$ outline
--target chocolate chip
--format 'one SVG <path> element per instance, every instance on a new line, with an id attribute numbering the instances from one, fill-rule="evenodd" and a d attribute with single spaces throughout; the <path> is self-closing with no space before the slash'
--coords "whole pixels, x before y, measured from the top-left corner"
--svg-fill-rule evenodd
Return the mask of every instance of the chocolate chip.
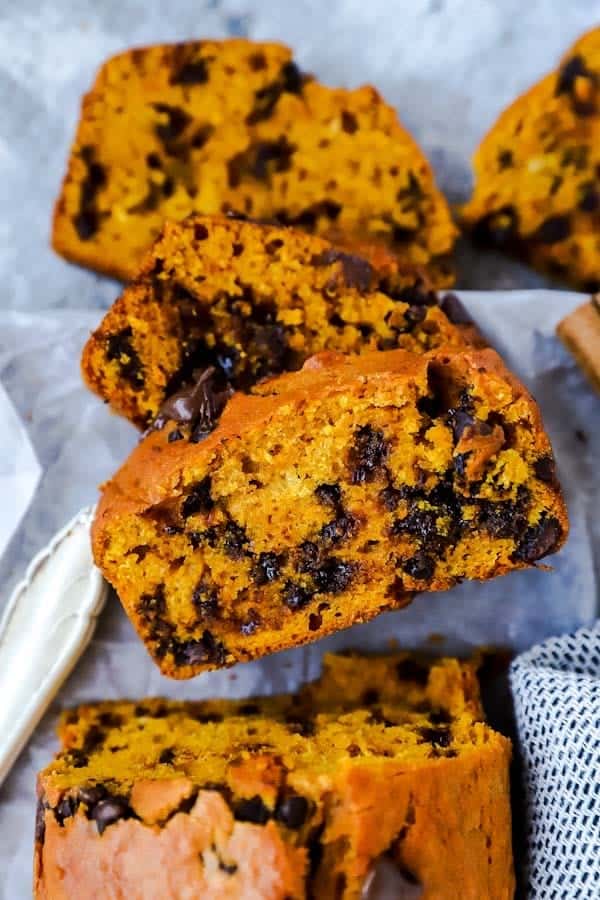
<path id="1" fill-rule="evenodd" d="M 264 53 L 260 52 L 252 53 L 248 58 L 248 63 L 252 71 L 259 71 L 265 69 L 267 65 L 267 62 Z"/>
<path id="2" fill-rule="evenodd" d="M 472 235 L 474 242 L 480 245 L 501 248 L 509 246 L 517 236 L 519 224 L 517 211 L 512 206 L 505 206 L 489 213 L 480 219 L 473 228 Z"/>
<path id="3" fill-rule="evenodd" d="M 110 711 L 104 711 L 98 717 L 99 724 L 105 728 L 119 728 L 123 723 L 123 718 L 120 714 Z"/>
<path id="4" fill-rule="evenodd" d="M 322 624 L 322 617 L 320 613 L 310 613 L 309 618 L 308 625 L 309 631 L 313 632 L 319 630 Z"/>
<path id="5" fill-rule="evenodd" d="M 339 506 L 342 498 L 340 485 L 336 483 L 334 484 L 328 484 L 325 483 L 318 485 L 314 492 L 317 499 L 324 504 L 335 508 Z"/>
<path id="6" fill-rule="evenodd" d="M 205 476 L 202 480 L 191 487 L 188 494 L 183 502 L 181 509 L 181 516 L 186 519 L 193 515 L 200 513 L 206 514 L 210 512 L 214 506 L 214 502 L 211 496 L 211 481 L 209 476 Z"/>
<path id="7" fill-rule="evenodd" d="M 340 514 L 337 518 L 326 524 L 320 529 L 318 537 L 320 541 L 336 546 L 350 537 L 356 530 L 357 526 L 357 522 L 352 516 L 345 514 Z"/>
<path id="8" fill-rule="evenodd" d="M 578 205 L 578 209 L 584 212 L 591 213 L 597 211 L 600 207 L 600 191 L 594 183 L 587 183 L 581 187 L 582 193 Z"/>
<path id="9" fill-rule="evenodd" d="M 569 215 L 558 215 L 549 218 L 543 222 L 531 236 L 531 240 L 544 244 L 554 244 L 562 241 L 569 237 L 571 232 L 570 219 Z"/>
<path id="10" fill-rule="evenodd" d="M 501 171 L 505 169 L 513 166 L 513 156 L 512 151 L 508 149 L 505 149 L 500 151 L 498 155 L 498 164 Z"/>
<path id="11" fill-rule="evenodd" d="M 202 58 L 184 63 L 170 78 L 170 84 L 175 85 L 185 85 L 202 84 L 207 82 L 209 78 L 207 60 Z"/>
<path id="12" fill-rule="evenodd" d="M 252 716 L 260 714 L 261 710 L 260 706 L 255 703 L 243 703 L 238 707 L 237 712 L 238 715 L 247 716 Z"/>
<path id="13" fill-rule="evenodd" d="M 347 110 L 343 110 L 341 116 L 341 120 L 342 130 L 347 133 L 352 134 L 356 132 L 358 128 L 358 122 L 355 115 Z"/>
<path id="14" fill-rule="evenodd" d="M 78 808 L 78 801 L 75 797 L 67 796 L 57 804 L 54 810 L 54 815 L 56 820 L 61 827 L 63 827 L 65 819 L 74 816 Z"/>
<path id="15" fill-rule="evenodd" d="M 107 791 L 105 787 L 101 785 L 84 785 L 78 789 L 79 800 L 83 803 L 90 809 L 94 806 L 107 795 Z"/>
<path id="16" fill-rule="evenodd" d="M 88 755 L 82 750 L 78 748 L 73 748 L 66 754 L 71 764 L 75 768 L 83 768 L 88 766 L 89 760 Z"/>
<path id="17" fill-rule="evenodd" d="M 355 576 L 357 569 L 357 564 L 344 561 L 335 557 L 330 557 L 324 561 L 322 565 L 315 571 L 314 578 L 317 590 L 323 593 L 340 593 L 346 590 Z"/>
<path id="18" fill-rule="evenodd" d="M 553 517 L 543 517 L 537 525 L 528 527 L 514 554 L 516 560 L 532 563 L 554 551 L 562 535 L 562 531 L 558 520 Z"/>
<path id="19" fill-rule="evenodd" d="M 132 811 L 126 799 L 115 795 L 112 795 L 106 799 L 101 800 L 96 804 L 91 812 L 89 817 L 96 822 L 98 832 L 101 836 L 105 829 L 110 825 L 121 819 L 128 818 L 132 815 Z"/>
<path id="20" fill-rule="evenodd" d="M 243 799 L 237 802 L 233 810 L 236 820 L 244 822 L 250 822 L 256 824 L 263 825 L 267 823 L 271 816 L 270 810 L 268 809 L 259 795 L 256 795 L 249 799 Z"/>
<path id="21" fill-rule="evenodd" d="M 146 157 L 146 163 L 149 168 L 157 170 L 162 168 L 162 162 L 160 157 L 157 153 L 151 152 Z"/>
<path id="22" fill-rule="evenodd" d="M 401 500 L 408 499 L 414 494 L 415 489 L 405 486 L 398 488 L 389 486 L 380 491 L 378 497 L 380 502 L 387 511 L 395 511 L 397 508 Z"/>
<path id="23" fill-rule="evenodd" d="M 468 312 L 462 303 L 456 295 L 452 293 L 447 293 L 442 299 L 440 303 L 440 307 L 451 323 L 456 325 L 471 324 L 472 320 Z"/>
<path id="24" fill-rule="evenodd" d="M 352 480 L 354 484 L 372 481 L 383 465 L 389 451 L 389 446 L 382 431 L 366 425 L 359 428 L 354 435 L 354 446 L 350 449 L 349 458 L 350 464 L 353 468 Z"/>
<path id="25" fill-rule="evenodd" d="M 85 754 L 89 754 L 98 749 L 104 742 L 106 738 L 106 732 L 96 724 L 92 724 L 85 733 L 82 748 Z"/>
<path id="26" fill-rule="evenodd" d="M 134 390 L 140 390 L 144 383 L 143 370 L 140 358 L 132 343 L 133 331 L 131 326 L 127 326 L 121 330 L 106 337 L 106 356 L 108 361 L 116 361 L 119 367 L 120 375 L 129 381 Z"/>
<path id="27" fill-rule="evenodd" d="M 98 213 L 94 210 L 86 210 L 77 214 L 73 219 L 73 223 L 79 238 L 83 241 L 91 239 L 98 230 L 100 219 Z"/>
<path id="28" fill-rule="evenodd" d="M 170 144 L 178 138 L 192 120 L 188 114 L 181 108 L 164 103 L 152 103 L 153 108 L 159 113 L 167 116 L 167 123 L 162 123 L 155 126 L 155 131 L 160 140 L 166 145 Z"/>
<path id="29" fill-rule="evenodd" d="M 268 241 L 265 245 L 265 252 L 270 255 L 274 255 L 279 249 L 284 246 L 284 240 L 277 238 Z"/>
<path id="30" fill-rule="evenodd" d="M 283 602 L 288 608 L 294 612 L 300 610 L 309 604 L 312 599 L 312 594 L 303 586 L 288 580 L 284 586 L 282 593 L 282 598 Z"/>
<path id="31" fill-rule="evenodd" d="M 166 601 L 164 591 L 164 585 L 162 584 L 155 589 L 153 593 L 146 593 L 142 594 L 137 605 L 137 610 L 140 615 L 145 618 L 152 618 L 163 615 L 166 610 Z"/>
<path id="32" fill-rule="evenodd" d="M 446 748 L 450 746 L 452 742 L 452 735 L 450 730 L 442 728 L 420 727 L 419 733 L 423 741 L 430 743 L 436 747 Z"/>
<path id="33" fill-rule="evenodd" d="M 279 578 L 284 560 L 284 556 L 271 552 L 261 552 L 252 570 L 251 574 L 254 581 L 259 585 L 270 583 Z"/>
<path id="34" fill-rule="evenodd" d="M 206 619 L 214 619 L 218 617 L 219 613 L 219 604 L 217 591 L 215 587 L 211 587 L 201 580 L 196 586 L 192 594 L 192 603 L 201 618 Z"/>
<path id="35" fill-rule="evenodd" d="M 244 244 L 237 242 L 232 243 L 232 257 L 238 257 L 242 254 L 244 249 Z"/>
<path id="36" fill-rule="evenodd" d="M 319 558 L 319 548 L 313 541 L 304 541 L 298 548 L 298 560 L 297 565 L 298 571 L 305 573 L 309 573 L 313 572 L 318 564 Z"/>
<path id="37" fill-rule="evenodd" d="M 351 758 L 355 758 L 361 754 L 360 746 L 356 744 L 350 744 L 346 749 L 346 751 Z"/>
<path id="38" fill-rule="evenodd" d="M 233 559 L 239 559 L 243 555 L 245 546 L 249 543 L 249 539 L 246 534 L 245 530 L 239 525 L 233 521 L 229 521 L 226 525 L 224 531 L 223 548 L 226 555 Z"/>
<path id="39" fill-rule="evenodd" d="M 374 277 L 374 271 L 369 262 L 358 256 L 340 251 L 332 248 L 313 256 L 310 261 L 313 266 L 328 266 L 337 262 L 341 263 L 343 277 L 346 285 L 350 290 L 354 288 L 363 293 L 371 289 Z"/>
<path id="40" fill-rule="evenodd" d="M 235 863 L 225 863 L 223 860 L 219 859 L 219 869 L 229 875 L 232 875 L 236 873 L 238 869 L 238 865 Z"/>
<path id="41" fill-rule="evenodd" d="M 269 85 L 258 90 L 255 95 L 253 108 L 246 118 L 247 124 L 252 125 L 270 118 L 279 99 L 284 92 L 296 94 L 300 94 L 302 90 L 303 80 L 302 74 L 296 65 L 292 62 L 284 64 L 276 81 Z"/>
<path id="42" fill-rule="evenodd" d="M 168 435 L 168 443 L 173 443 L 183 439 L 184 437 L 183 433 L 178 429 L 173 429 Z"/>
<path id="43" fill-rule="evenodd" d="M 174 762 L 175 756 L 175 751 L 171 748 L 164 748 L 161 752 L 158 758 L 158 764 L 170 765 Z"/>
<path id="44" fill-rule="evenodd" d="M 427 685 L 429 677 L 429 667 L 411 658 L 406 658 L 396 664 L 396 673 L 399 679 L 403 681 L 412 681 L 423 686 Z"/>
<path id="45" fill-rule="evenodd" d="M 242 622 L 240 626 L 240 632 L 246 636 L 254 634 L 259 629 L 262 624 L 262 620 L 258 610 L 251 608 L 248 611 L 245 621 Z"/>
<path id="46" fill-rule="evenodd" d="M 208 239 L 209 235 L 208 229 L 205 225 L 197 222 L 194 226 L 194 236 L 195 240 L 202 241 Z"/>
<path id="47" fill-rule="evenodd" d="M 404 535 L 408 534 L 417 538 L 424 542 L 430 541 L 437 536 L 437 520 L 440 513 L 434 509 L 421 509 L 417 507 L 412 509 L 403 519 L 397 519 L 393 522 L 391 530 L 392 535 Z"/>
<path id="48" fill-rule="evenodd" d="M 181 666 L 195 666 L 209 663 L 219 667 L 225 664 L 227 653 L 223 644 L 217 640 L 209 630 L 204 630 L 201 639 L 181 642 L 173 639 L 170 644 L 176 665 Z"/>
<path id="49" fill-rule="evenodd" d="M 436 564 L 435 560 L 424 552 L 422 551 L 402 563 L 402 570 L 416 580 L 428 581 L 432 579 L 435 571 Z"/>
<path id="50" fill-rule="evenodd" d="M 550 484 L 555 484 L 557 479 L 556 476 L 556 466 L 554 458 L 550 455 L 539 458 L 534 464 L 534 470 L 536 477 L 540 480 Z"/>
<path id="51" fill-rule="evenodd" d="M 586 116 L 594 114 L 597 108 L 593 99 L 583 100 L 577 96 L 576 84 L 579 79 L 586 79 L 595 87 L 598 81 L 596 74 L 588 69 L 583 58 L 579 55 L 575 55 L 568 60 L 559 71 L 555 91 L 556 96 L 566 93 L 570 96 L 574 111 L 579 115 Z"/>
<path id="52" fill-rule="evenodd" d="M 220 713 L 216 712 L 199 712 L 194 715 L 195 720 L 202 724 L 215 723 L 220 723 L 224 720 L 224 716 Z"/>
<path id="53" fill-rule="evenodd" d="M 312 803 L 304 797 L 297 795 L 289 795 L 278 802 L 275 811 L 275 819 L 294 831 L 300 828 L 305 824 L 312 807 Z"/>
<path id="54" fill-rule="evenodd" d="M 227 163 L 228 181 L 230 188 L 237 188 L 244 178 L 250 177 L 260 181 L 268 182 L 273 174 L 287 171 L 291 166 L 291 159 L 296 149 L 294 145 L 290 144 L 284 135 L 273 141 L 262 141 L 251 144 L 244 150 L 232 157 Z"/>

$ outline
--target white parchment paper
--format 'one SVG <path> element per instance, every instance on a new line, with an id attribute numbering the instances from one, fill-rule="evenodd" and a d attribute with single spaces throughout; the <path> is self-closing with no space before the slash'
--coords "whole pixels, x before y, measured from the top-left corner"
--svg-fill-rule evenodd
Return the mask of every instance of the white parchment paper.
<path id="1" fill-rule="evenodd" d="M 83 389 L 77 368 L 81 346 L 119 290 L 116 283 L 63 263 L 47 247 L 51 212 L 78 114 L 79 101 L 99 64 L 109 55 L 133 44 L 245 33 L 256 38 L 280 39 L 296 47 L 299 63 L 331 84 L 376 83 L 427 151 L 442 187 L 453 202 L 465 198 L 469 188 L 469 154 L 504 105 L 549 69 L 580 32 L 600 22 L 599 0 L 573 0 L 567 5 L 548 0 L 369 0 L 293 0 L 146 0 L 2 0 L 0 12 L 0 381 L 18 412 L 43 471 L 35 499 L 0 562 L 0 606 L 33 554 L 82 506 L 95 500 L 97 483 L 110 475 L 136 441 L 138 435 Z M 317 673 L 322 651 L 337 646 L 383 647 L 392 637 L 407 645 L 427 643 L 433 633 L 444 635 L 447 649 L 494 643 L 522 649 L 543 638 L 590 622 L 596 613 L 600 567 L 600 482 L 595 473 L 600 453 L 600 403 L 554 335 L 555 323 L 584 298 L 570 293 L 522 291 L 462 296 L 485 332 L 539 399 L 554 446 L 571 516 L 571 539 L 553 562 L 554 570 L 519 573 L 483 586 L 466 584 L 449 593 L 420 597 L 408 608 L 314 645 L 184 683 L 167 681 L 154 668 L 115 599 L 107 606 L 95 639 L 0 792 L 0 900 L 22 900 L 30 896 L 35 773 L 48 762 L 56 747 L 53 731 L 58 708 L 87 699 L 154 694 L 176 696 L 241 695 L 285 689 Z M 486 289 L 544 287 L 546 282 L 530 270 L 492 254 L 478 255 L 464 245 L 459 250 L 461 287 Z M 0 449 L 16 427 L 0 404 Z M 0 498 L 0 528 L 9 521 L 3 494 Z"/>

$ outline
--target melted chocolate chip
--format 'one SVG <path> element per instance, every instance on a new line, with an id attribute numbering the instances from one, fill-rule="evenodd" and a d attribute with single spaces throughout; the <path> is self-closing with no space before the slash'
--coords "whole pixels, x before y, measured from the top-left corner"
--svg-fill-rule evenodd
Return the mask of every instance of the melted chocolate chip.
<path id="1" fill-rule="evenodd" d="M 372 481 L 382 467 L 389 451 L 389 445 L 384 436 L 383 432 L 368 425 L 364 425 L 356 431 L 354 437 L 354 444 L 349 453 L 349 461 L 353 469 L 352 480 L 354 484 Z"/>
<path id="2" fill-rule="evenodd" d="M 315 572 L 313 577 L 318 591 L 324 593 L 332 593 L 336 594 L 344 591 L 348 588 L 356 573 L 358 566 L 354 563 L 346 562 L 335 557 L 330 557 L 323 562 Z"/>
<path id="3" fill-rule="evenodd" d="M 102 785 L 84 785 L 78 789 L 79 800 L 86 805 L 90 809 L 96 805 L 101 800 L 107 796 L 107 789 Z"/>
<path id="4" fill-rule="evenodd" d="M 249 539 L 246 534 L 244 529 L 239 525 L 233 521 L 229 521 L 226 525 L 224 531 L 223 548 L 225 553 L 232 559 L 240 559 L 244 553 L 245 546 L 249 543 Z"/>
<path id="5" fill-rule="evenodd" d="M 312 599 L 312 594 L 306 587 L 288 580 L 285 585 L 282 592 L 282 599 L 284 604 L 292 611 L 297 611 L 308 605 Z"/>
<path id="6" fill-rule="evenodd" d="M 514 554 L 514 558 L 521 561 L 532 563 L 553 552 L 561 537 L 562 532 L 558 520 L 552 517 L 548 518 L 543 517 L 538 524 L 527 528 Z"/>
<path id="7" fill-rule="evenodd" d="M 211 481 L 209 476 L 207 476 L 191 488 L 182 505 L 181 512 L 183 519 L 187 519 L 191 516 L 199 513 L 206 514 L 211 511 L 214 505 L 211 495 Z"/>
<path id="8" fill-rule="evenodd" d="M 340 484 L 324 484 L 319 485 L 315 490 L 315 496 L 321 503 L 335 508 L 340 506 L 342 498 Z"/>
<path id="9" fill-rule="evenodd" d="M 434 574 L 436 563 L 434 559 L 423 551 L 421 551 L 402 563 L 402 570 L 414 579 L 427 581 L 431 580 Z"/>
<path id="10" fill-rule="evenodd" d="M 449 729 L 442 728 L 421 727 L 419 731 L 421 737 L 425 742 L 430 743 L 434 746 L 442 748 L 446 748 L 449 747 L 452 741 L 452 735 Z"/>
<path id="11" fill-rule="evenodd" d="M 142 594 L 138 603 L 137 608 L 138 613 L 144 618 L 152 618 L 163 615 L 166 610 L 166 602 L 164 592 L 164 585 L 162 584 L 157 587 L 153 593 L 148 593 Z"/>
<path id="12" fill-rule="evenodd" d="M 335 546 L 347 539 L 356 531 L 357 524 L 355 519 L 351 516 L 346 514 L 340 514 L 337 518 L 326 524 L 320 530 L 318 536 L 319 540 Z"/>
<path id="13" fill-rule="evenodd" d="M 513 166 L 513 156 L 512 151 L 508 149 L 503 149 L 498 155 L 498 164 L 500 171 Z"/>
<path id="14" fill-rule="evenodd" d="M 259 795 L 256 795 L 249 799 L 242 799 L 236 803 L 233 811 L 236 820 L 244 822 L 250 822 L 256 824 L 263 825 L 267 823 L 271 816 L 271 812 L 266 806 Z"/>
<path id="15" fill-rule="evenodd" d="M 600 208 L 600 191 L 594 183 L 589 183 L 582 186 L 582 193 L 578 205 L 579 210 L 590 213 L 595 212 Z"/>
<path id="16" fill-rule="evenodd" d="M 252 577 L 256 584 L 261 585 L 275 581 L 279 578 L 284 560 L 284 556 L 271 552 L 261 552 L 252 570 Z"/>
<path id="17" fill-rule="evenodd" d="M 108 797 L 99 801 L 88 813 L 88 818 L 95 820 L 99 834 L 102 835 L 105 829 L 110 825 L 121 819 L 130 818 L 133 813 L 126 799 L 115 795 L 109 795 Z"/>
<path id="18" fill-rule="evenodd" d="M 181 666 L 192 666 L 206 664 L 213 664 L 219 667 L 224 665 L 227 654 L 224 645 L 215 638 L 210 630 L 204 630 L 201 639 L 197 640 L 179 641 L 172 639 L 168 648 L 172 651 L 176 665 Z"/>
<path id="19" fill-rule="evenodd" d="M 224 408 L 233 391 L 228 385 L 220 391 L 217 387 L 217 376 L 215 368 L 211 366 L 201 372 L 194 371 L 195 381 L 183 387 L 164 401 L 153 424 L 152 429 L 161 429 L 170 420 L 191 428 L 190 442 L 198 443 L 213 431 Z"/>
<path id="20" fill-rule="evenodd" d="M 273 174 L 284 172 L 290 169 L 292 157 L 296 149 L 295 145 L 290 144 L 284 135 L 273 141 L 262 141 L 251 144 L 244 150 L 232 157 L 227 163 L 228 181 L 230 188 L 237 188 L 244 178 L 250 177 L 260 181 L 268 182 Z"/>
<path id="21" fill-rule="evenodd" d="M 408 873 L 400 867 L 397 863 L 387 856 L 381 856 L 371 866 L 361 889 L 360 900 L 419 900 L 423 894 L 423 887 Z"/>
<path id="22" fill-rule="evenodd" d="M 78 801 L 75 797 L 67 796 L 58 803 L 54 810 L 54 815 L 56 820 L 62 828 L 66 819 L 74 816 L 78 808 Z"/>
<path id="23" fill-rule="evenodd" d="M 301 828 L 305 823 L 311 811 L 312 803 L 304 797 L 297 795 L 290 795 L 278 801 L 275 811 L 275 818 L 287 827 L 293 830 Z"/>
<path id="24" fill-rule="evenodd" d="M 218 617 L 219 613 L 219 604 L 217 591 L 215 587 L 212 587 L 201 580 L 196 586 L 192 594 L 192 604 L 202 619 L 214 619 Z"/>
<path id="25" fill-rule="evenodd" d="M 309 615 L 308 626 L 309 631 L 314 632 L 319 630 L 322 624 L 322 617 L 320 613 L 312 613 Z"/>
<path id="26" fill-rule="evenodd" d="M 106 356 L 108 361 L 116 361 L 119 366 L 120 375 L 129 381 L 134 391 L 143 388 L 144 381 L 142 364 L 139 356 L 132 343 L 133 330 L 131 326 L 127 326 L 118 332 L 108 335 L 106 339 Z"/>

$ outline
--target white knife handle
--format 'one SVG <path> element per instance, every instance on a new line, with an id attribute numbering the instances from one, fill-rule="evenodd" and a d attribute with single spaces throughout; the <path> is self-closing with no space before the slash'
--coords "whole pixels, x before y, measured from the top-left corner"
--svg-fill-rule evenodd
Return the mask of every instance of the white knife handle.
<path id="1" fill-rule="evenodd" d="M 30 563 L 24 579 L 13 591 L 0 621 L 0 786 L 40 720 L 92 637 L 97 618 L 105 602 L 108 588 L 92 559 L 90 539 L 90 527 L 94 512 L 93 508 L 85 508 L 70 521 Z"/>

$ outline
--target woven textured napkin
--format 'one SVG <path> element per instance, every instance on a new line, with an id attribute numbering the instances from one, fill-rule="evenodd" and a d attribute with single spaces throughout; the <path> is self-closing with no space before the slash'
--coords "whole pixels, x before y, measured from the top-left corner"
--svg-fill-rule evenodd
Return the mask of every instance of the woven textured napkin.
<path id="1" fill-rule="evenodd" d="M 598 900 L 600 896 L 600 621 L 592 627 L 580 629 L 573 634 L 550 639 L 519 656 L 513 663 L 510 674 L 523 768 L 526 801 L 527 851 L 525 879 L 528 900 Z"/>

